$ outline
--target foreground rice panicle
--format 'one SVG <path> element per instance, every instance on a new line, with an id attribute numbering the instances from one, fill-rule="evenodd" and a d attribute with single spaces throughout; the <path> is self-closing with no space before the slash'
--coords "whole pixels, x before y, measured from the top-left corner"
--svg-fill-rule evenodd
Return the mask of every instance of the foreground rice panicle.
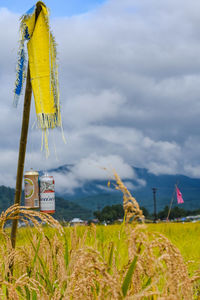
<path id="1" fill-rule="evenodd" d="M 129 224 L 125 222 L 121 225 L 103 227 L 94 225 L 86 227 L 63 228 L 53 217 L 39 212 L 28 210 L 23 207 L 12 206 L 0 216 L 1 239 L 0 248 L 0 258 L 2 267 L 0 271 L 0 299 L 132 299 L 198 299 L 199 290 L 197 285 L 198 273 L 195 278 L 189 278 L 187 268 L 179 251 L 166 237 L 157 233 L 150 233 L 143 224 Z M 4 226 L 7 221 L 17 217 L 27 222 L 31 220 L 34 226 L 25 228 L 19 230 L 17 249 L 12 249 L 9 235 Z M 117 185 L 122 191 L 124 195 L 124 206 L 126 210 L 126 200 L 132 197 L 117 176 Z M 141 218 L 142 214 L 134 198 L 133 204 L 135 214 Z M 125 216 L 130 220 L 130 213 L 134 211 L 129 207 Z M 13 272 L 8 268 L 14 260 Z M 48 224 L 42 227 L 39 220 Z M 193 293 L 193 284 L 197 288 Z"/>
<path id="2" fill-rule="evenodd" d="M 115 188 L 123 193 L 123 207 L 125 214 L 125 220 L 127 224 L 130 220 L 135 221 L 138 219 L 144 220 L 143 212 L 140 209 L 138 202 L 136 200 L 131 194 L 125 185 L 124 185 L 116 171 L 114 171 L 114 176 L 116 183 Z"/>

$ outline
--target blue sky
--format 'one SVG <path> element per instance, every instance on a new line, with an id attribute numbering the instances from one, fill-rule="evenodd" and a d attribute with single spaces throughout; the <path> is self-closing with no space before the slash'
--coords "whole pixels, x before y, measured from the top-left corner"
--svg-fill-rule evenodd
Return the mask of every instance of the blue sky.
<path id="1" fill-rule="evenodd" d="M 69 16 L 70 16 L 87 12 L 96 8 L 104 2 L 107 0 L 66 0 L 68 1 L 62 0 L 58 1 L 52 0 L 48 0 L 43 2 L 49 7 L 51 14 L 52 17 Z M 22 0 L 18 1 L 8 0 L 1 0 L 0 3 L 0 7 L 5 7 L 12 11 L 13 12 L 17 13 L 22 14 L 28 10 L 30 8 L 36 3 L 36 1 L 30 0 Z"/>

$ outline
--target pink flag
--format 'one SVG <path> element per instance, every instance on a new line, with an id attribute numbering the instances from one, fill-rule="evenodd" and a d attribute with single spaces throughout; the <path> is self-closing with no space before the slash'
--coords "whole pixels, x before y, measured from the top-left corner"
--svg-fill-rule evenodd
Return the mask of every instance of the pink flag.
<path id="1" fill-rule="evenodd" d="M 182 194 L 176 185 L 177 200 L 178 204 L 184 203 L 182 196 Z"/>

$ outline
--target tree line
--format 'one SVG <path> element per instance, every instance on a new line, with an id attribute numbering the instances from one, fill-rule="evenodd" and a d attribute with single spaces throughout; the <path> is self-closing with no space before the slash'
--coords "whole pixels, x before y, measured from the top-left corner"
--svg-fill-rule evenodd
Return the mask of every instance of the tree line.
<path id="1" fill-rule="evenodd" d="M 96 218 L 101 222 L 105 221 L 108 222 L 112 223 L 120 219 L 124 219 L 124 212 L 123 207 L 120 203 L 115 205 L 109 206 L 105 206 L 102 210 L 98 210 L 93 213 L 95 218 Z M 173 219 L 185 217 L 191 215 L 196 215 L 200 214 L 200 209 L 195 210 L 191 211 L 192 210 L 186 210 L 177 206 L 172 208 L 169 217 L 169 219 Z M 167 218 L 169 210 L 169 206 L 165 206 L 165 208 L 159 212 L 158 211 L 157 218 L 163 220 Z M 154 220 L 154 214 L 149 212 L 145 207 L 141 207 L 141 208 L 146 219 Z"/>

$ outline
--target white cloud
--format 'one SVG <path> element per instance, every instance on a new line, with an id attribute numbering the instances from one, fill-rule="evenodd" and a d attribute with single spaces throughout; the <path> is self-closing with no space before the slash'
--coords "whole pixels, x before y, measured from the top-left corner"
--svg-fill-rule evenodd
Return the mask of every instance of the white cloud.
<path id="1" fill-rule="evenodd" d="M 112 174 L 114 169 L 122 178 L 132 178 L 135 176 L 133 171 L 131 167 L 126 163 L 124 162 L 122 158 L 116 155 L 101 156 L 97 155 L 99 156 L 93 154 L 88 158 L 81 159 L 81 161 L 76 165 L 72 168 L 72 171 L 77 177 L 82 178 L 86 180 L 101 180 L 99 179 L 104 180 L 108 178 Z"/>
<path id="2" fill-rule="evenodd" d="M 125 181 L 123 182 L 125 186 L 126 186 L 128 190 L 135 190 L 140 189 L 140 188 L 145 186 L 146 184 L 147 183 L 143 180 L 138 179 L 137 181 L 141 183 L 141 185 L 135 185 L 131 182 L 129 181 Z"/>
<path id="3" fill-rule="evenodd" d="M 67 117 L 64 123 L 74 127 L 80 127 L 88 125 L 88 124 L 101 122 L 104 120 L 114 117 L 119 114 L 121 107 L 124 105 L 125 101 L 122 96 L 118 93 L 114 91 L 107 90 L 103 90 L 99 93 L 93 93 L 80 94 L 73 97 L 73 101 L 68 101 L 63 105 L 63 109 L 67 112 Z"/>
<path id="4" fill-rule="evenodd" d="M 188 164 L 189 165 L 185 165 L 184 168 L 185 172 L 191 176 L 192 177 L 196 178 L 200 178 L 200 165 L 198 164 L 194 165 Z"/>
<path id="5" fill-rule="evenodd" d="M 45 154 L 40 152 L 41 134 L 40 130 L 29 130 L 26 163 L 25 168 L 48 169 L 67 163 L 74 164 L 73 172 L 66 178 L 58 178 L 61 186 L 71 186 L 72 190 L 82 184 L 82 179 L 103 178 L 103 172 L 97 165 L 110 166 L 111 162 L 118 165 L 122 176 L 134 176 L 127 166 L 133 165 L 146 168 L 156 174 L 164 173 L 173 174 L 177 172 L 193 176 L 198 176 L 200 141 L 199 137 L 200 91 L 200 62 L 199 58 L 200 48 L 199 37 L 200 20 L 198 14 L 200 3 L 194 0 L 189 2 L 178 0 L 161 1 L 153 0 L 109 0 L 96 10 L 84 15 L 53 19 L 52 26 L 58 45 L 60 88 L 62 107 L 62 115 L 67 145 L 63 143 L 61 136 L 57 131 L 50 135 L 49 144 L 51 155 L 49 160 L 45 160 Z M 17 164 L 23 101 L 23 97 L 17 110 L 12 109 L 12 104 L 19 33 L 19 16 L 0 8 L 0 38 L 2 46 L 0 50 L 0 132 L 1 136 L 0 151 L 0 184 L 14 185 Z M 35 121 L 35 110 L 32 102 L 30 125 Z M 59 162 L 54 154 L 55 143 Z"/>
<path id="6" fill-rule="evenodd" d="M 9 186 L 14 187 L 15 185 L 15 178 L 16 174 L 17 173 L 13 172 L 13 166 L 15 165 L 16 153 L 16 152 L 11 150 L 5 149 L 1 149 L 0 152 L 0 165 L 1 175 L 0 179 L 1 181 L 1 185 Z"/>
<path id="7" fill-rule="evenodd" d="M 116 155 L 101 156 L 93 154 L 93 155 L 82 159 L 77 163 L 71 167 L 69 172 L 63 173 L 54 172 L 50 173 L 55 177 L 56 185 L 57 190 L 62 192 L 73 193 L 74 189 L 79 187 L 80 189 L 84 184 L 86 182 L 92 180 L 109 180 L 114 178 L 113 173 L 115 170 L 122 179 L 134 179 L 141 184 L 140 180 L 137 177 L 134 171 L 131 166 L 124 162 L 122 158 Z"/>

